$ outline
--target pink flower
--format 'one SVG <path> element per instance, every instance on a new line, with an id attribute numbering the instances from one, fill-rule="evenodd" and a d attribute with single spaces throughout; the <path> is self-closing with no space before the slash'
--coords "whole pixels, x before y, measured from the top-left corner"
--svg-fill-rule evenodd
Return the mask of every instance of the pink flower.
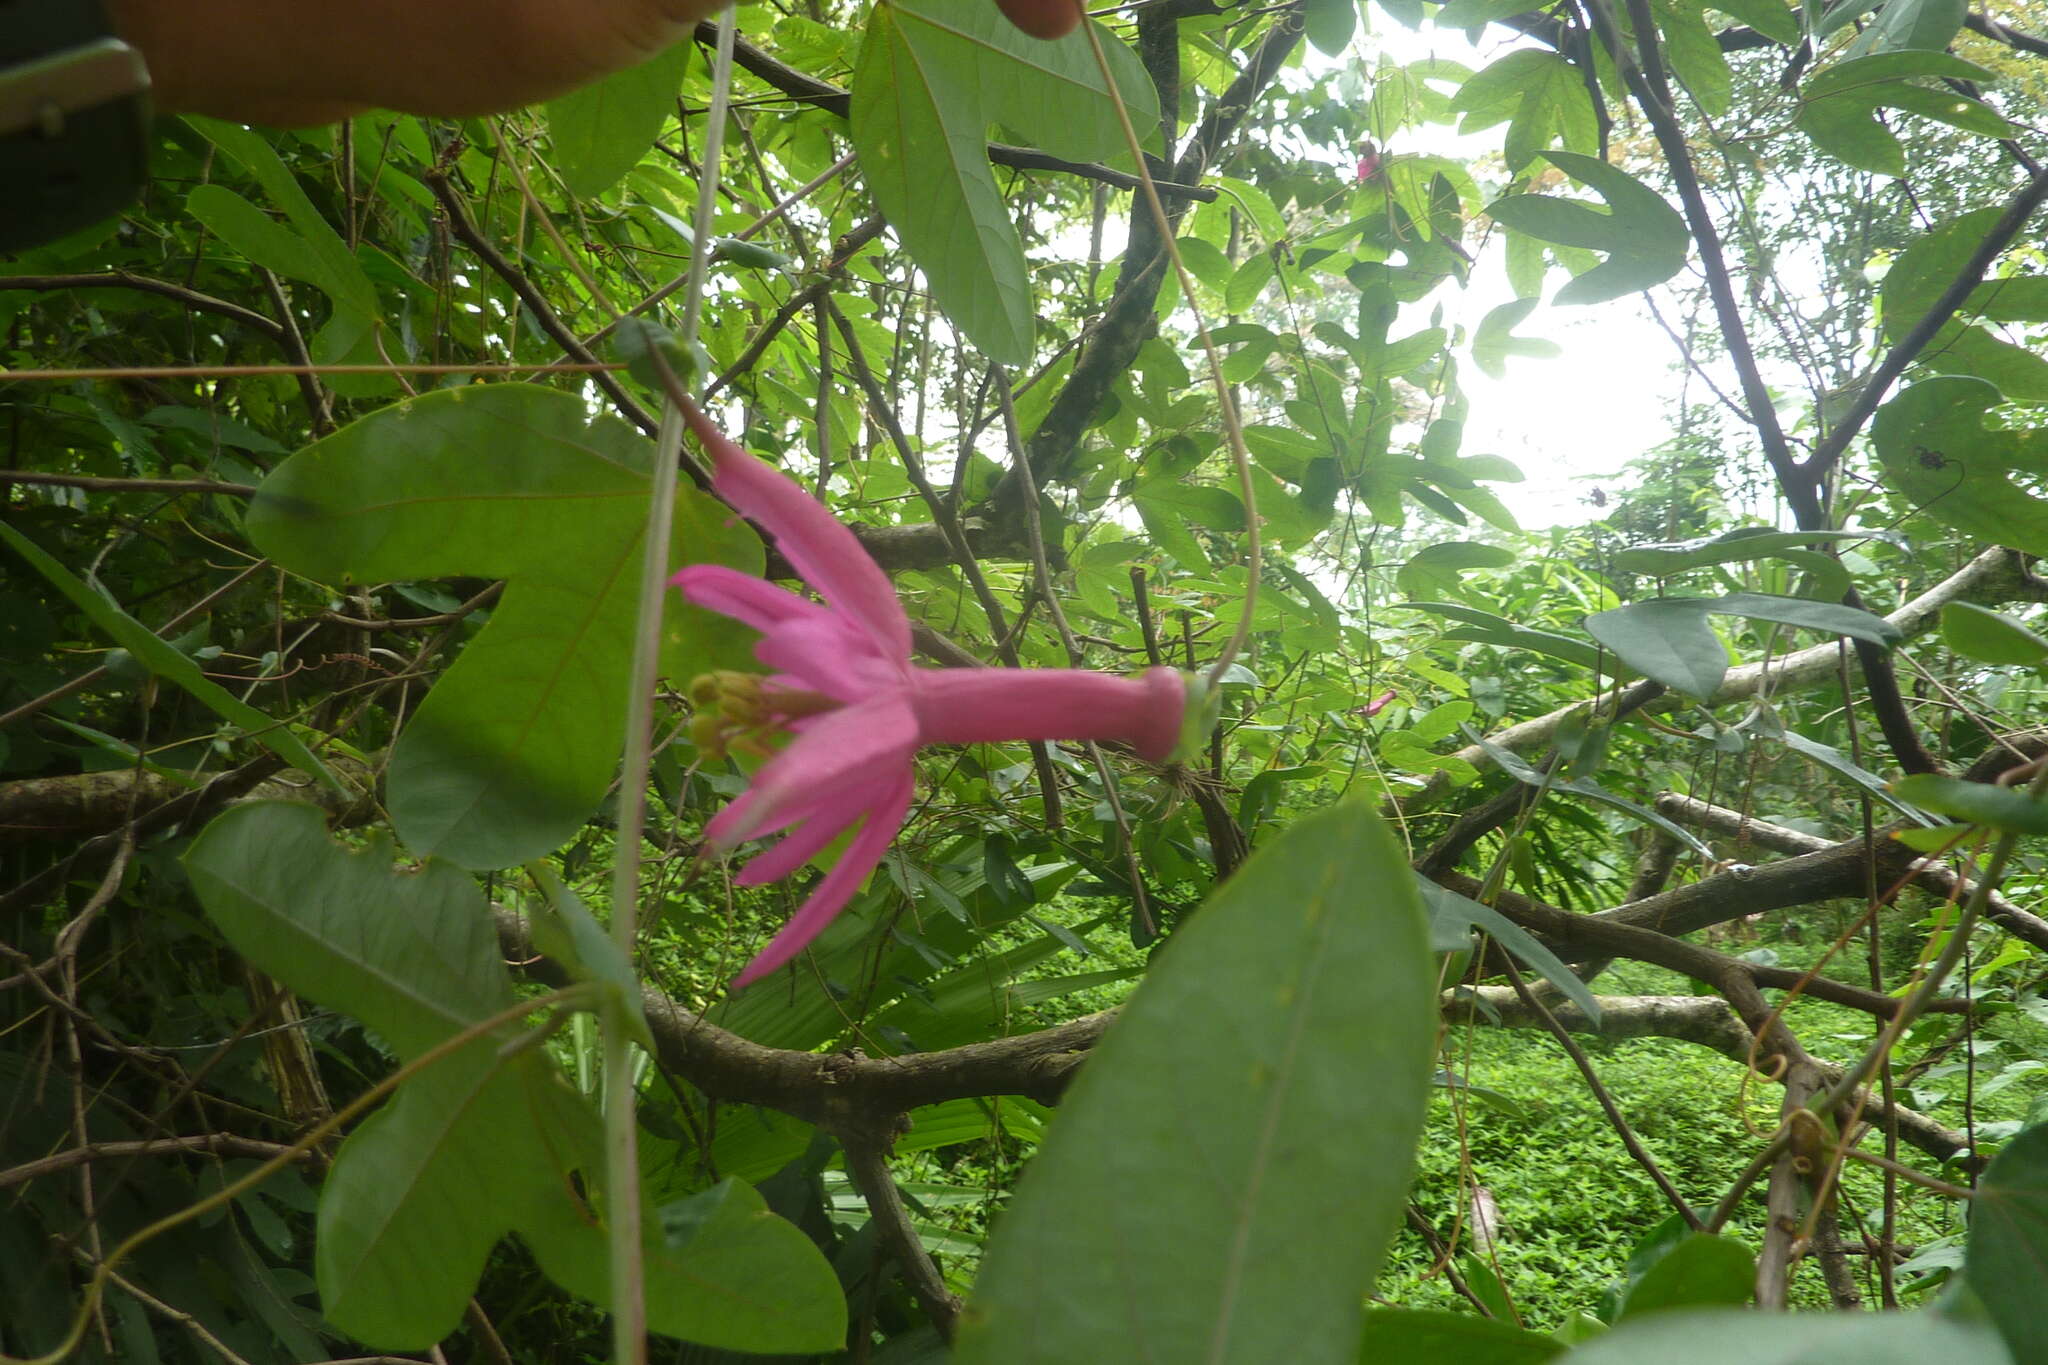
<path id="1" fill-rule="evenodd" d="M 1358 157 L 1355 170 L 1355 183 L 1362 185 L 1378 177 L 1382 167 L 1381 155 L 1375 143 L 1370 140 L 1364 140 L 1358 146 Z"/>
<path id="2" fill-rule="evenodd" d="M 796 484 L 726 439 L 697 409 L 687 408 L 686 421 L 714 462 L 714 489 L 769 533 L 790 565 L 824 600 L 824 604 L 723 566 L 686 567 L 672 579 L 687 599 L 762 632 L 755 656 L 772 671 L 765 679 L 725 673 L 693 683 L 693 695 L 719 709 L 709 726 L 742 748 L 755 748 L 761 730 L 789 730 L 795 738 L 760 767 L 747 790 L 707 824 L 706 843 L 721 853 L 749 840 L 783 832 L 781 842 L 749 861 L 737 879 L 741 885 L 761 885 L 791 875 L 858 822 L 859 830 L 792 919 L 732 983 L 739 989 L 786 964 L 821 932 L 877 866 L 906 817 L 913 796 L 915 751 L 922 745 L 1057 739 L 1123 740 L 1148 761 L 1165 761 L 1180 744 L 1188 690 L 1180 674 L 1162 667 L 1131 679 L 1081 670 L 927 669 L 911 664 L 911 627 L 889 580 L 846 527 Z"/>

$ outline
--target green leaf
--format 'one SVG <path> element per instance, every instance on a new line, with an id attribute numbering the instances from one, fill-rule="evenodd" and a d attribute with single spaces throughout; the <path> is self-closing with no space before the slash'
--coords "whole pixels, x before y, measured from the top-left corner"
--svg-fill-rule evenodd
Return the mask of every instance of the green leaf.
<path id="1" fill-rule="evenodd" d="M 1848 529 L 1816 532 L 1779 531 L 1765 526 L 1748 526 L 1689 541 L 1640 545 L 1616 553 L 1612 565 L 1623 572 L 1662 577 L 1730 562 L 1748 562 L 1765 558 L 1783 558 L 1811 543 L 1896 538 L 1891 532 Z M 1815 569 L 1816 588 L 1821 594 L 1836 597 L 1843 596 L 1851 585 L 1847 572 L 1835 563 L 1830 570 L 1821 570 L 1804 559 L 1793 562 Z"/>
<path id="2" fill-rule="evenodd" d="M 1906 174 L 1901 140 L 1875 117 L 1879 108 L 1894 108 L 1993 138 L 2010 135 L 2011 124 L 1984 103 L 1949 90 L 1911 84 L 1911 80 L 1945 78 L 1987 82 L 1996 79 L 1993 72 L 1942 52 L 1908 50 L 1883 53 L 1833 64 L 1806 81 L 1795 122 L 1821 150 L 1853 168 L 1896 177 Z"/>
<path id="3" fill-rule="evenodd" d="M 1709 859 L 1717 856 L 1698 836 L 1648 807 L 1608 791 L 1587 777 L 1562 780 L 1550 778 L 1512 752 L 1483 738 L 1474 738 L 1477 745 L 1504 772 L 1523 785 L 1577 795 L 1625 813 L 1668 834 L 1682 844 Z"/>
<path id="4" fill-rule="evenodd" d="M 338 794 L 353 795 L 288 727 L 245 703 L 204 675 L 196 662 L 121 609 L 113 600 L 81 579 L 13 527 L 0 520 L 0 539 L 71 601 L 90 621 L 156 675 L 166 679 L 296 768 L 317 778 Z"/>
<path id="5" fill-rule="evenodd" d="M 1518 173 L 1556 138 L 1569 150 L 1590 153 L 1598 144 L 1597 122 L 1579 69 L 1554 52 L 1525 49 L 1509 52 L 1466 80 L 1451 101 L 1451 109 L 1463 115 L 1459 132 L 1471 134 L 1505 121 L 1510 124 L 1504 145 L 1504 161 L 1509 173 Z M 1446 25 L 1441 12 L 1436 22 Z"/>
<path id="6" fill-rule="evenodd" d="M 1425 600 L 1397 603 L 1398 608 L 1421 611 L 1464 623 L 1469 629 L 1447 633 L 1450 638 L 1488 643 L 1507 648 L 1521 648 L 1559 659 L 1590 670 L 1603 670 L 1611 677 L 1615 672 L 1610 659 L 1603 659 L 1602 652 L 1581 640 L 1558 633 L 1521 626 L 1495 614 L 1461 604 Z"/>
<path id="7" fill-rule="evenodd" d="M 1727 648 L 1708 624 L 1699 598 L 1659 598 L 1593 614 L 1584 620 L 1587 631 L 1635 670 L 1668 687 L 1706 700 L 1720 687 L 1730 662 Z"/>
<path id="8" fill-rule="evenodd" d="M 1915 384 L 1879 408 L 1870 433 L 1891 487 L 1936 521 L 1971 535 L 2033 554 L 2048 553 L 2048 505 L 2008 476 L 2017 473 L 2031 481 L 2048 471 L 2048 432 L 1986 427 L 1984 416 L 1999 399 L 1999 389 L 1980 379 L 1946 375 Z"/>
<path id="9" fill-rule="evenodd" d="M 1944 53 L 1964 24 L 1967 13 L 1967 0 L 1887 0 L 1874 20 L 1848 48 L 1846 55 L 1853 58 L 1876 52 L 1918 49 Z"/>
<path id="10" fill-rule="evenodd" d="M 676 99 L 688 68 L 691 44 L 683 42 L 646 61 L 547 103 L 546 112 L 554 165 L 570 192 L 580 198 L 594 197 L 612 186 L 646 156 L 665 122 L 676 114 Z"/>
<path id="11" fill-rule="evenodd" d="M 1178 512 L 1166 506 L 1141 500 L 1134 504 L 1149 537 L 1190 573 L 1205 574 L 1212 572 L 1212 566 L 1196 537 Z"/>
<path id="12" fill-rule="evenodd" d="M 315 1254 L 324 1315 L 337 1326 L 380 1349 L 423 1349 L 455 1328 L 495 1243 L 517 1231 L 556 1282 L 602 1305 L 606 1301 L 604 1225 L 576 1190 L 602 1190 L 603 1162 L 598 1118 L 537 1049 L 503 1052 L 523 1031 L 506 1025 L 438 1062 L 356 1129 L 343 1144 L 322 1191 Z M 408 1060 L 511 1005 L 515 999 L 486 902 L 472 878 L 434 858 L 416 870 L 394 868 L 388 840 L 351 852 L 329 839 L 317 809 L 297 803 L 260 803 L 231 809 L 208 826 L 184 857 L 200 902 L 239 953 L 301 994 L 358 1018 Z M 750 1223 L 672 1253 L 652 1226 L 647 1247 L 649 1321 L 656 1331 L 730 1349 L 769 1353 L 832 1350 L 844 1339 L 844 1304 L 829 1266 L 801 1230 L 775 1219 Z"/>
<path id="13" fill-rule="evenodd" d="M 959 1365 L 1104 1359 L 1137 1359 L 1307 1365 L 1355 1359 L 1366 1294 L 1399 1215 L 1429 1090 L 1435 1007 L 1425 924 L 1403 853 L 1366 804 L 1353 800 L 1303 818 L 1263 848 L 1173 937 L 1079 1078 L 992 1240 L 954 1355 Z M 1190 1197 L 1132 1198 L 1140 1190 L 1180 1191 Z"/>
<path id="14" fill-rule="evenodd" d="M 1074 160 L 1129 160 L 1120 126 L 1086 35 L 1078 31 L 1051 43 L 1027 37 L 984 0 L 891 0 L 872 9 L 850 92 L 851 131 L 865 181 L 949 319 L 992 359 L 1013 367 L 1027 364 L 1031 356 L 1034 310 L 1022 247 L 986 155 L 988 127 L 998 123 L 1054 155 Z M 1107 30 L 1097 29 L 1135 127 L 1151 130 L 1159 121 L 1156 93 L 1131 50 Z"/>
<path id="15" fill-rule="evenodd" d="M 1683 267 L 1691 240 L 1681 216 L 1662 197 L 1626 173 L 1590 156 L 1550 150 L 1542 155 L 1574 179 L 1593 188 L 1609 206 L 1605 213 L 1581 202 L 1550 195 L 1510 195 L 1488 205 L 1487 213 L 1514 230 L 1551 243 L 1610 253 L 1605 261 L 1568 282 L 1555 296 L 1554 303 L 1597 303 L 1644 290 L 1675 276 Z"/>
<path id="16" fill-rule="evenodd" d="M 1329 56 L 1339 56 L 1348 46 L 1358 23 L 1358 0 L 1305 0 L 1302 13 L 1306 26 L 1306 36 L 1317 50 Z"/>
<path id="17" fill-rule="evenodd" d="M 1261 251 L 1249 257 L 1237 267 L 1224 293 L 1226 313 L 1237 314 L 1249 311 L 1274 277 L 1275 265 L 1269 252 Z"/>
<path id="18" fill-rule="evenodd" d="M 472 879 L 449 863 L 432 859 L 414 873 L 396 870 L 387 838 L 375 837 L 362 852 L 348 853 L 328 837 L 319 810 L 300 803 L 256 803 L 231 809 L 210 823 L 185 855 L 185 865 L 209 914 L 238 952 L 294 989 L 370 1025 L 404 1059 L 414 1058 L 453 1034 L 511 1006 L 515 998 L 486 904 Z M 479 1045 L 487 1052 L 518 1034 L 510 1028 Z"/>
<path id="19" fill-rule="evenodd" d="M 1934 1313 L 1793 1314 L 1721 1309 L 1659 1314 L 1623 1325 L 1574 1349 L 1565 1359 L 1571 1365 L 1699 1365 L 1708 1360 L 1740 1361 L 1742 1365 L 1836 1365 L 1851 1359 L 1859 1365 L 1922 1365 L 1938 1360 L 1944 1365 L 2014 1365 L 1995 1333 L 1983 1327 L 1953 1321 Z"/>
<path id="20" fill-rule="evenodd" d="M 1373 1307 L 1367 1311 L 1365 1328 L 1357 1358 L 1358 1365 L 1505 1365 L 1541 1365 L 1567 1350 L 1562 1341 L 1503 1322 L 1467 1313 Z"/>
<path id="21" fill-rule="evenodd" d="M 507 866 L 544 854 L 566 840 L 597 806 L 619 763 L 652 447 L 632 429 L 609 417 L 592 418 L 581 397 L 517 383 L 439 391 L 380 410 L 295 454 L 263 481 L 245 522 L 251 541 L 286 568 L 327 583 L 370 583 L 461 575 L 510 580 L 489 622 L 432 689 L 394 745 L 387 782 L 393 823 L 410 848 L 481 869 Z M 754 534 L 705 494 L 680 492 L 672 564 L 715 561 L 758 572 L 762 554 Z M 679 680 L 720 665 L 751 666 L 744 637 L 718 618 L 670 600 L 665 630 L 663 672 Z"/>
<path id="22" fill-rule="evenodd" d="M 1736 593 L 1713 599 L 1679 597 L 1657 598 L 1587 616 L 1585 629 L 1632 667 L 1671 688 L 1707 700 L 1720 688 L 1729 663 L 1727 649 L 1706 621 L 1710 614 L 1735 615 L 1856 637 L 1887 647 L 1901 639 L 1898 629 L 1874 614 L 1834 603 L 1750 593 Z"/>
<path id="23" fill-rule="evenodd" d="M 1794 731 L 1781 728 L 1774 715 L 1758 726 L 1761 731 L 1771 734 L 1791 750 L 1846 778 L 1910 820 L 1924 822 L 1930 819 L 1925 812 L 1900 798 L 1881 777 L 1856 763 L 1838 749 L 1812 740 Z"/>
<path id="24" fill-rule="evenodd" d="M 2001 665 L 2034 665 L 2048 658 L 2048 640 L 2010 617 L 1970 603 L 1952 602 L 1944 606 L 1941 615 L 1941 628 L 1944 640 L 1956 654 L 1982 662 Z"/>
<path id="25" fill-rule="evenodd" d="M 2041 1293 L 2043 1266 L 2048 1264 L 2048 1127 L 2036 1126 L 2024 1129 L 2005 1146 L 1979 1181 L 1971 1205 L 1964 1277 L 1994 1321 L 2017 1362 L 2048 1359 L 2048 1297 Z"/>
<path id="26" fill-rule="evenodd" d="M 1712 7 L 1730 15 L 1776 42 L 1789 47 L 1798 44 L 1801 36 L 1799 18 L 1780 0 L 1714 0 Z"/>
<path id="27" fill-rule="evenodd" d="M 1461 935 L 1472 927 L 1484 932 L 1551 982 L 1597 1026 L 1602 1010 L 1586 983 L 1528 931 L 1505 917 L 1498 910 L 1443 887 L 1416 873 L 1415 879 L 1430 919 L 1434 943 L 1447 941 L 1453 931 Z"/>
<path id="28" fill-rule="evenodd" d="M 1656 1312 L 1717 1305 L 1739 1306 L 1748 1302 L 1754 1289 L 1755 1259 L 1748 1249 L 1732 1239 L 1695 1232 L 1669 1248 L 1630 1286 L 1618 1316 L 1621 1321 Z"/>
<path id="29" fill-rule="evenodd" d="M 1419 597 L 1433 591 L 1455 589 L 1462 573 L 1471 569 L 1509 567 L 1516 562 L 1516 554 L 1507 548 L 1472 542 L 1457 541 L 1430 545 L 1412 555 L 1396 574 L 1396 581 L 1402 592 Z"/>
<path id="30" fill-rule="evenodd" d="M 1706 22 L 1701 0 L 1652 0 L 1652 12 L 1664 39 L 1665 54 L 1674 76 L 1708 117 L 1718 117 L 1728 111 L 1732 92 L 1732 74 L 1713 31 Z"/>
<path id="31" fill-rule="evenodd" d="M 1495 379 L 1504 378 L 1506 357 L 1515 356 L 1548 359 L 1562 354 L 1562 349 L 1557 343 L 1543 339 L 1515 337 L 1511 332 L 1538 304 L 1537 298 L 1524 298 L 1500 305 L 1489 311 L 1475 331 L 1470 346 L 1473 360 L 1484 373 Z"/>
<path id="32" fill-rule="evenodd" d="M 1891 784 L 1895 794 L 1919 807 L 1976 824 L 2029 834 L 2048 834 L 2048 803 L 2039 802 L 2021 790 L 1932 774 L 1912 774 Z"/>
<path id="33" fill-rule="evenodd" d="M 249 259 L 294 279 L 314 284 L 367 327 L 383 312 L 377 294 L 353 253 L 319 210 L 267 140 L 245 127 L 212 119 L 188 115 L 184 120 L 240 164 L 258 181 L 274 205 L 285 213 L 290 230 L 276 224 L 242 196 L 217 185 L 196 186 L 186 201 L 191 212 Z"/>
<path id="34" fill-rule="evenodd" d="M 529 919 L 535 943 L 540 952 L 560 963 L 575 979 L 600 983 L 609 989 L 634 1040 L 652 1054 L 656 1046 L 645 1016 L 639 980 L 626 955 L 571 888 L 543 861 L 528 863 L 528 871 L 542 892 L 543 900 L 532 907 Z"/>

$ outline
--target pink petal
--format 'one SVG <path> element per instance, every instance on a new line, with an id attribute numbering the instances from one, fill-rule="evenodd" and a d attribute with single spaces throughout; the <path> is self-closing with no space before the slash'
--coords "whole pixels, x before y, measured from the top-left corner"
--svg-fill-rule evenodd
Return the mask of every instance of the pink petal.
<path id="1" fill-rule="evenodd" d="M 1112 740 L 1130 743 L 1140 756 L 1156 763 L 1168 757 L 1178 744 L 1186 701 L 1185 682 L 1174 669 L 1156 668 L 1135 679 L 1082 670 L 998 669 L 921 669 L 914 669 L 914 704 L 921 742 L 956 744 L 1026 740 Z"/>
<path id="2" fill-rule="evenodd" d="M 836 865 L 820 881 L 810 897 L 771 942 L 734 980 L 731 988 L 736 991 L 775 971 L 801 952 L 844 907 L 879 862 L 902 825 L 912 799 L 913 785 L 907 773 L 870 812 L 866 821 Z"/>
<path id="3" fill-rule="evenodd" d="M 791 875 L 853 825 L 865 813 L 878 806 L 895 787 L 894 781 L 849 787 L 833 794 L 803 817 L 801 825 L 783 838 L 778 844 L 749 861 L 734 880 L 739 886 L 760 886 Z"/>
<path id="4" fill-rule="evenodd" d="M 721 851 L 799 820 L 847 784 L 869 785 L 892 774 L 906 773 L 917 742 L 917 721 L 902 694 L 890 694 L 806 720 L 795 740 L 758 770 L 749 788 L 705 827 L 706 842 Z"/>
<path id="5" fill-rule="evenodd" d="M 745 452 L 727 438 L 694 406 L 685 404 L 682 411 L 687 424 L 715 461 L 714 488 L 735 507 L 767 530 L 790 565 L 834 607 L 848 615 L 889 655 L 907 660 L 911 647 L 909 623 L 889 580 L 847 527 L 793 481 Z"/>
<path id="6" fill-rule="evenodd" d="M 772 669 L 799 679 L 805 686 L 844 702 L 855 703 L 884 690 L 902 690 L 908 666 L 879 656 L 868 639 L 842 617 L 828 614 L 821 618 L 795 619 L 771 629 L 755 647 L 755 658 Z"/>
<path id="7" fill-rule="evenodd" d="M 758 631 L 766 632 L 790 620 L 831 617 L 829 609 L 765 580 L 728 567 L 716 565 L 692 565 L 681 570 L 670 579 L 687 601 L 738 621 Z"/>

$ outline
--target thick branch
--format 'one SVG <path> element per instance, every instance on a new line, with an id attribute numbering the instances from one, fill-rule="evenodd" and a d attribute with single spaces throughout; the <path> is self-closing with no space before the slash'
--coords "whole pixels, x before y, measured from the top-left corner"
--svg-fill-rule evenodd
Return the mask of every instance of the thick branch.
<path id="1" fill-rule="evenodd" d="M 1045 1103 L 1056 1102 L 1081 1061 L 1113 1021 L 1114 1012 L 1101 1013 L 1049 1029 L 933 1052 L 872 1059 L 856 1053 L 823 1054 L 765 1047 L 707 1021 L 650 986 L 643 1000 L 661 1065 L 712 1098 L 773 1108 L 834 1132 L 872 1132 L 895 1116 L 919 1107 L 962 1098 L 1020 1095 Z M 537 980 L 553 983 L 564 979 L 553 963 L 536 956 L 522 920 L 501 909 L 495 917 L 503 954 Z"/>
<path id="2" fill-rule="evenodd" d="M 191 791 L 188 786 L 152 772 L 126 768 L 0 783 L 0 842 L 97 834 L 124 826 L 135 811 L 149 811 Z M 337 753 L 324 760 L 356 793 L 347 798 L 293 770 L 261 782 L 236 801 L 291 800 L 313 803 L 343 824 L 358 824 L 377 817 L 375 772 Z"/>
<path id="3" fill-rule="evenodd" d="M 1564 961 L 1603 957 L 1620 957 L 1661 966 L 1718 989 L 1730 978 L 1780 990 L 1799 990 L 1808 997 L 1846 1006 L 1880 1018 L 1890 1018 L 1901 1006 L 1896 998 L 1826 977 L 1757 964 L 1671 936 L 1626 915 L 1642 906 L 1655 906 L 1663 897 L 1596 915 L 1580 915 L 1513 892 L 1496 892 L 1491 902 L 1503 915 L 1542 937 Z M 1726 874 L 1695 885 L 1710 888 L 1700 898 L 1731 919 L 1747 910 L 1725 913 L 1731 900 L 1739 900 L 1744 885 Z M 1434 879 L 1442 886 L 1471 898 L 1482 888 L 1478 880 L 1452 871 Z M 1942 1012 L 1963 1013 L 1972 1008 L 1966 1000 L 1939 1000 L 1933 1008 Z"/>
<path id="4" fill-rule="evenodd" d="M 1745 814 L 1679 794 L 1666 794 L 1656 800 L 1656 810 L 1670 818 L 1738 841 L 1796 856 L 1823 852 L 1831 847 L 1827 840 L 1749 817 Z M 2027 943 L 2048 951 L 2048 921 L 2018 906 L 1998 892 L 1992 892 L 1985 908 L 1986 916 Z M 1957 902 L 1967 899 L 1975 885 L 1944 864 L 1924 863 L 1910 870 L 1912 883 L 1937 896 Z M 1892 848 L 1904 847 L 1887 837 L 1899 825 L 1877 829 L 1874 836 Z"/>
<path id="5" fill-rule="evenodd" d="M 1095 418 L 1112 386 L 1127 373 L 1140 348 L 1155 330 L 1154 310 L 1168 265 L 1156 225 L 1143 210 L 1133 213 L 1118 289 L 1045 416 L 1030 437 L 1026 449 L 1034 480 L 1040 488 L 1052 482 Z M 1176 179 L 1192 183 L 1205 174 L 1215 155 L 1245 119 L 1301 39 L 1303 23 L 1297 6 L 1281 11 L 1255 51 L 1250 64 L 1204 117 L 1175 168 Z M 993 499 L 999 521 L 1021 520 L 1017 507 L 1022 485 L 1014 473 L 1004 477 Z M 1176 218 L 1183 204 L 1168 208 L 1169 217 Z"/>
<path id="6" fill-rule="evenodd" d="M 1568 1002 L 1548 1002 L 1552 1015 L 1573 1033 L 1616 1041 L 1653 1037 L 1669 1038 L 1702 1046 L 1744 1065 L 1748 1063 L 1752 1035 L 1731 1006 L 1718 996 L 1598 996 L 1602 1020 L 1596 1025 Z M 1508 986 L 1464 987 L 1444 995 L 1443 1016 L 1450 1022 L 1538 1030 L 1545 1024 Z M 1866 1116 L 1881 1124 L 1887 1112 L 1896 1115 L 1902 1138 L 1929 1155 L 1944 1162 L 1969 1146 L 1966 1135 L 1902 1105 L 1888 1111 L 1874 1096 Z M 1816 1061 L 1823 1075 L 1839 1075 L 1839 1069 Z"/>
<path id="7" fill-rule="evenodd" d="M 1996 547 L 1978 555 L 1958 571 L 1886 616 L 1908 641 L 1936 626 L 1942 607 L 1955 600 L 1989 604 L 2017 600 L 2041 600 L 2043 594 L 2016 552 Z M 1763 663 L 1733 667 L 1707 705 L 1718 707 L 1752 699 L 1766 690 L 1772 695 L 1839 680 L 1838 646 L 1830 640 Z M 1548 745 L 1565 719 L 1590 712 L 1595 702 L 1588 698 L 1489 735 L 1489 742 L 1516 753 L 1527 753 Z M 1455 756 L 1484 772 L 1493 762 L 1477 744 L 1457 750 Z M 1692 702 L 1687 698 L 1667 697 L 1653 701 L 1647 709 L 1664 710 Z M 1430 793 L 1449 789 L 1447 782 L 1431 784 Z"/>

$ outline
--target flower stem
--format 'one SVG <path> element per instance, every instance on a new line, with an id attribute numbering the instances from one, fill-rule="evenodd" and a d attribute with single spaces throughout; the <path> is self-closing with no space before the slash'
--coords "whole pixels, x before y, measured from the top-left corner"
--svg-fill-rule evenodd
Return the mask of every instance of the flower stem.
<path id="1" fill-rule="evenodd" d="M 654 693 L 683 428 L 681 413 L 673 394 L 681 385 L 665 374 L 672 395 L 665 407 L 657 440 L 642 561 L 621 781 L 611 920 L 612 937 L 630 962 L 636 945 L 641 853 L 652 746 Z M 606 1181 L 614 1360 L 619 1365 L 645 1365 L 646 1340 L 635 1078 L 624 1013 L 638 1003 L 612 998 L 604 1010 Z M 694 355 L 730 87 L 735 25 L 729 7 L 720 15 L 713 97 L 707 124 L 690 265 L 681 307 L 684 354 Z"/>

